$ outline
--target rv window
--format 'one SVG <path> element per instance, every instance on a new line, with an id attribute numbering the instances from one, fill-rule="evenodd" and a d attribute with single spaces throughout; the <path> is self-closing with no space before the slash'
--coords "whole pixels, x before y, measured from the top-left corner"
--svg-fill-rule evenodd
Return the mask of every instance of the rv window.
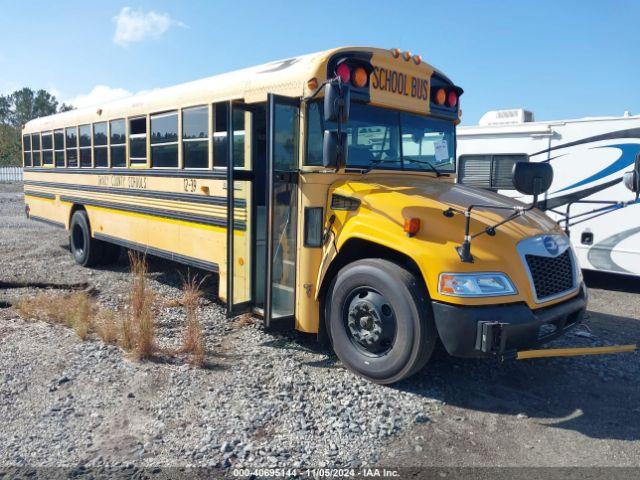
<path id="1" fill-rule="evenodd" d="M 528 156 L 525 154 L 487 154 L 483 155 L 462 155 L 459 159 L 459 169 L 458 182 L 465 185 L 494 190 L 514 190 L 511 177 L 513 166 L 516 162 L 528 161 Z"/>

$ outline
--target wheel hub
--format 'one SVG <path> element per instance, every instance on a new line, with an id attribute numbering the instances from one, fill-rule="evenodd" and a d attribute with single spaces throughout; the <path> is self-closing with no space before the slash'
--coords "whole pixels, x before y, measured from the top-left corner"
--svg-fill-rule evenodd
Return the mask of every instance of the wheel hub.
<path id="1" fill-rule="evenodd" d="M 378 341 L 382 332 L 382 327 L 380 318 L 374 306 L 365 301 L 361 301 L 352 306 L 349 312 L 349 316 L 348 325 L 354 338 L 360 342 L 370 345 Z"/>
<path id="2" fill-rule="evenodd" d="M 346 322 L 352 343 L 369 355 L 380 355 L 386 353 L 390 348 L 395 336 L 396 323 L 394 314 L 386 298 L 377 292 L 367 289 L 363 289 L 353 294 L 346 313 Z"/>

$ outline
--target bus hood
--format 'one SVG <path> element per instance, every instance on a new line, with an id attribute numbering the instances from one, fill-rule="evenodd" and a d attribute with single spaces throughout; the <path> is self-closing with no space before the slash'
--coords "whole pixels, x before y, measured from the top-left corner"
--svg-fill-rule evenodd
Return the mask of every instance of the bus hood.
<path id="1" fill-rule="evenodd" d="M 535 209 L 497 228 L 494 236 L 483 234 L 473 239 L 471 249 L 473 263 L 462 262 L 456 249 L 464 241 L 465 215 L 459 214 L 449 217 L 442 214 L 451 207 L 462 211 L 474 204 L 501 206 L 524 206 L 521 202 L 490 192 L 452 183 L 446 180 L 424 176 L 391 174 L 370 174 L 359 177 L 339 180 L 330 189 L 328 210 L 334 216 L 333 227 L 337 252 L 353 239 L 380 245 L 410 257 L 421 270 L 433 299 L 451 303 L 484 304 L 492 299 L 446 297 L 438 294 L 438 275 L 442 272 L 506 272 L 516 287 L 518 294 L 503 298 L 505 302 L 526 301 L 532 308 L 536 307 L 526 269 L 518 249 L 518 243 L 526 238 L 551 234 L 564 235 L 559 226 L 542 212 Z M 510 216 L 513 210 L 496 210 L 485 208 L 474 208 L 469 231 L 474 236 Z M 420 219 L 420 230 L 409 238 L 404 230 L 404 221 L 410 218 Z M 358 201 L 340 201 L 335 195 L 351 198 Z"/>
<path id="2" fill-rule="evenodd" d="M 461 229 L 456 239 L 462 240 L 464 225 L 464 216 L 456 215 L 452 218 L 444 217 L 443 212 L 450 208 L 465 210 L 472 205 L 489 205 L 500 207 L 525 206 L 523 202 L 488 191 L 423 176 L 395 175 L 368 175 L 357 181 L 337 182 L 334 186 L 333 193 L 357 199 L 361 202 L 361 208 L 366 209 L 372 208 L 380 213 L 384 212 L 400 220 L 415 217 L 432 222 L 456 225 Z M 554 221 L 539 210 L 535 209 L 499 228 L 502 232 L 521 237 L 527 237 L 552 231 L 557 233 L 561 230 Z M 509 217 L 514 211 L 488 208 L 473 208 L 471 230 L 472 234 Z"/>

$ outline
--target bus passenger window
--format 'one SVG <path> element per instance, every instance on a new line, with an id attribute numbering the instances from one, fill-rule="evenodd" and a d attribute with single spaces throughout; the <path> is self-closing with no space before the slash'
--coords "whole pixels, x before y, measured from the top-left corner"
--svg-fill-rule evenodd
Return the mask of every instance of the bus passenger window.
<path id="1" fill-rule="evenodd" d="M 182 120 L 183 156 L 184 168 L 208 168 L 209 164 L 209 147 L 208 134 L 209 130 L 208 119 L 208 106 L 183 109 Z"/>
<path id="2" fill-rule="evenodd" d="M 52 132 L 42 132 L 42 165 L 53 166 L 53 145 Z"/>
<path id="3" fill-rule="evenodd" d="M 126 137 L 125 122 L 124 118 L 119 120 L 114 120 L 110 122 L 110 145 L 111 167 L 118 168 L 126 167 Z"/>
<path id="4" fill-rule="evenodd" d="M 79 144 L 80 166 L 83 167 L 92 167 L 91 140 L 91 126 L 87 124 L 79 126 Z"/>
<path id="5" fill-rule="evenodd" d="M 93 150 L 95 167 L 108 167 L 107 134 L 107 122 L 101 122 L 93 124 Z"/>
<path id="6" fill-rule="evenodd" d="M 151 115 L 151 167 L 174 168 L 178 168 L 178 115 L 177 111 L 173 111 L 167 113 Z"/>
<path id="7" fill-rule="evenodd" d="M 233 156 L 234 168 L 239 169 L 245 169 L 250 168 L 245 159 L 245 112 L 238 109 L 233 109 Z"/>
<path id="8" fill-rule="evenodd" d="M 137 117 L 129 120 L 129 149 L 130 165 L 145 165 L 147 160 L 146 158 L 147 136 L 146 117 Z"/>
<path id="9" fill-rule="evenodd" d="M 54 130 L 54 163 L 56 167 L 65 167 L 65 153 L 64 136 L 64 129 Z"/>
<path id="10" fill-rule="evenodd" d="M 41 166 L 40 137 L 39 133 L 31 134 L 32 154 L 33 162 L 33 166 Z"/>
<path id="11" fill-rule="evenodd" d="M 23 164 L 26 168 L 27 167 L 32 165 L 31 150 L 31 139 L 30 135 L 23 135 Z"/>
<path id="12" fill-rule="evenodd" d="M 226 167 L 227 165 L 228 154 L 227 147 L 227 129 L 228 117 L 228 104 L 224 102 L 214 104 L 214 118 L 213 149 L 213 163 L 214 167 Z"/>
<path id="13" fill-rule="evenodd" d="M 66 129 L 66 147 L 67 167 L 78 167 L 77 135 L 77 127 L 70 127 Z"/>

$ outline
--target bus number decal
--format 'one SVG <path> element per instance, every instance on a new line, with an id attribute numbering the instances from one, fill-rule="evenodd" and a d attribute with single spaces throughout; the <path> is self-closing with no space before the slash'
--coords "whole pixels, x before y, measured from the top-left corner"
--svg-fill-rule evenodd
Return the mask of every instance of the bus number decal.
<path id="1" fill-rule="evenodd" d="M 186 178 L 184 180 L 184 191 L 187 192 L 195 192 L 197 188 L 197 183 L 196 179 L 192 179 Z"/>

